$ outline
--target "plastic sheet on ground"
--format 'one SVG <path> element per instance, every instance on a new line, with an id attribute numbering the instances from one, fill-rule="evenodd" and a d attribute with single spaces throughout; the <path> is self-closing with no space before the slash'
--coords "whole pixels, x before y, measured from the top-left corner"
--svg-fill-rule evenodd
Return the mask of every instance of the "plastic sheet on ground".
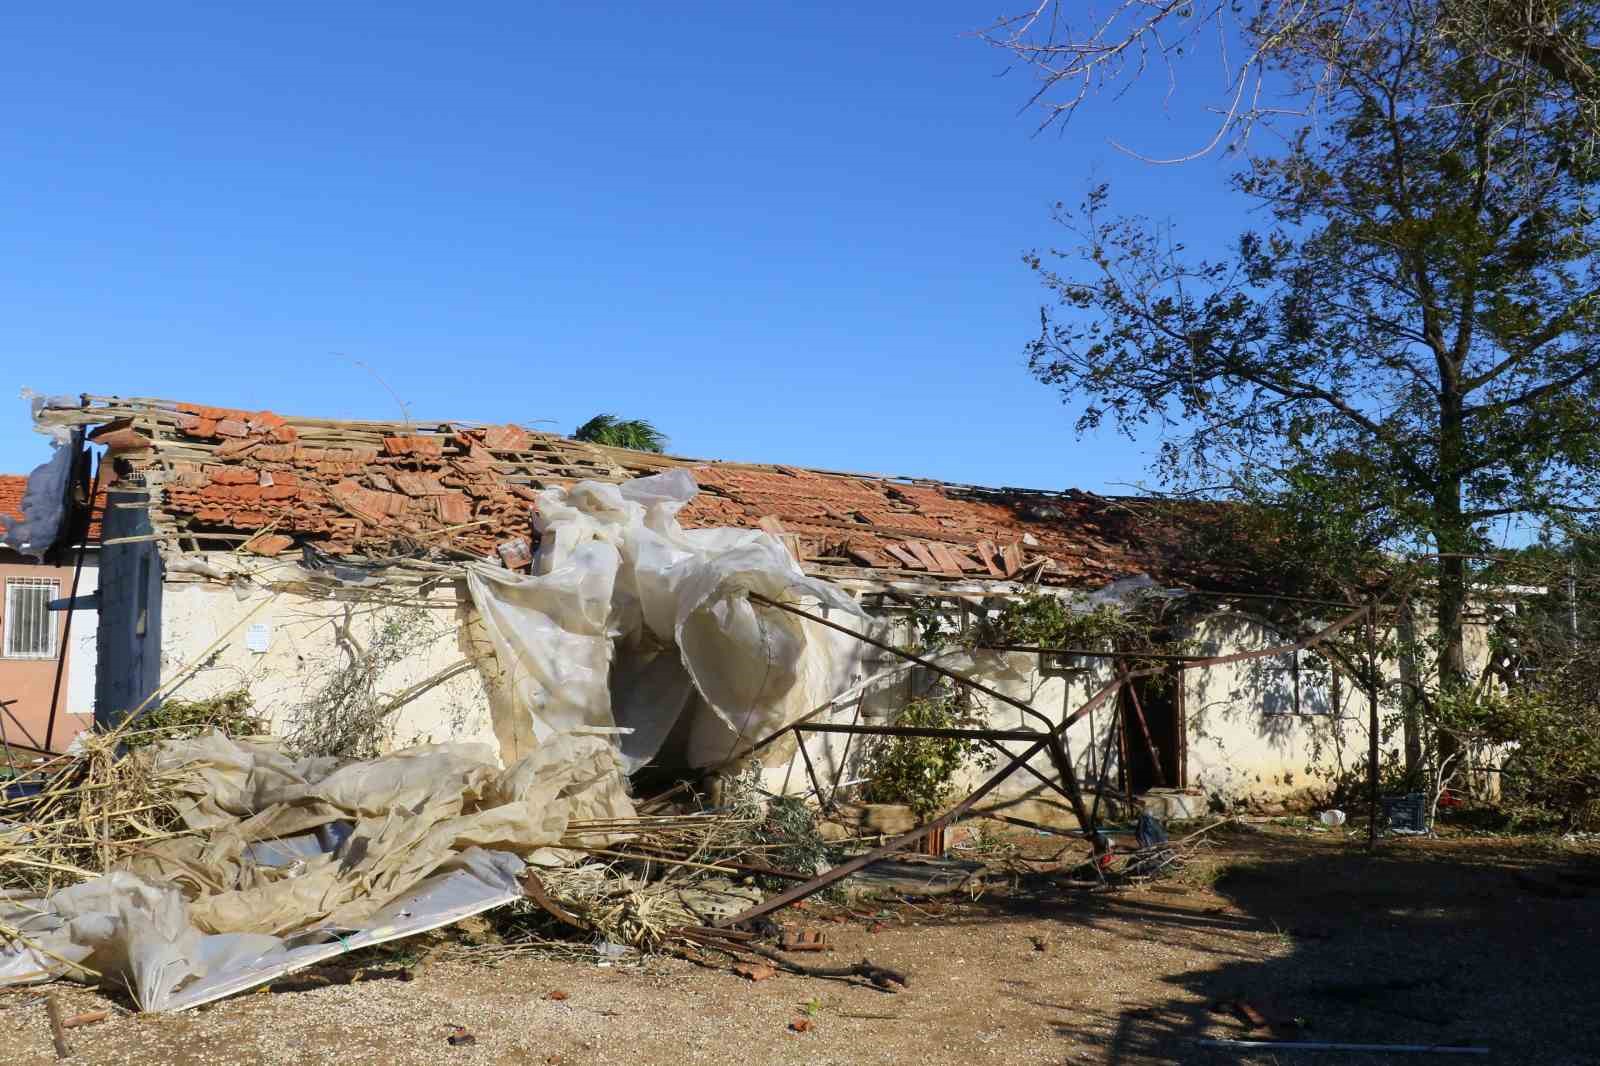
<path id="1" fill-rule="evenodd" d="M 851 637 L 783 612 L 760 609 L 747 598 L 748 591 L 800 602 L 863 629 L 872 623 L 841 589 L 806 575 L 778 539 L 763 531 L 728 529 L 683 530 L 675 516 L 699 491 L 688 470 L 679 469 L 617 485 L 589 482 L 541 492 L 535 520 L 542 539 L 531 576 L 487 564 L 469 568 L 468 586 L 515 696 L 517 721 L 500 730 L 505 758 L 515 758 L 553 734 L 585 727 L 614 733 L 629 772 L 653 759 L 674 729 L 686 738 L 680 757 L 690 767 L 716 766 L 741 747 L 821 705 L 862 677 L 865 646 Z"/>
<path id="2" fill-rule="evenodd" d="M 260 984 L 347 951 L 447 924 L 520 897 L 518 878 L 528 863 L 556 863 L 564 857 L 555 847 L 572 819 L 629 819 L 634 813 L 614 749 L 604 738 L 557 735 L 503 770 L 487 746 L 460 744 L 428 745 L 342 766 L 329 759 L 292 760 L 268 743 L 237 742 L 215 735 L 163 744 L 155 756 L 157 771 L 176 779 L 183 822 L 196 833 L 156 843 L 130 866 L 38 899 L 0 898 L 0 921 L 26 938 L 0 942 L 0 985 L 94 971 L 102 982 L 126 988 L 143 1010 L 180 1010 Z"/>

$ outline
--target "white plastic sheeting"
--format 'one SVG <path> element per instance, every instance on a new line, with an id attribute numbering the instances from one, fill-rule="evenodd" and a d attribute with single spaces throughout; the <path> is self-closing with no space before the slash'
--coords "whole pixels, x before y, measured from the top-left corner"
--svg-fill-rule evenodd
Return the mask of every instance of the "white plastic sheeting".
<path id="1" fill-rule="evenodd" d="M 355 948 L 433 928 L 518 898 L 524 862 L 553 863 L 564 857 L 554 849 L 571 819 L 624 819 L 634 815 L 615 752 L 603 738 L 557 736 L 503 770 L 489 748 L 478 745 L 429 745 L 343 766 L 326 759 L 290 760 L 268 744 L 233 741 L 214 735 L 162 745 L 154 767 L 184 793 L 183 820 L 200 835 L 158 842 L 128 868 L 56 892 L 47 899 L 0 899 L 0 921 L 19 930 L 27 940 L 0 943 L 0 985 L 76 974 L 80 963 L 131 994 L 142 1010 L 176 1010 L 236 992 Z"/>
<path id="2" fill-rule="evenodd" d="M 163 744 L 155 767 L 187 795 L 181 813 L 194 835 L 158 843 L 128 866 L 38 900 L 0 899 L 0 919 L 28 939 L 0 944 L 0 985 L 72 974 L 79 963 L 129 990 L 143 1010 L 174 1010 L 210 1001 L 364 945 L 422 931 L 516 899 L 523 864 L 561 861 L 553 849 L 571 820 L 632 817 L 623 774 L 651 761 L 676 728 L 688 766 L 713 766 L 862 681 L 866 645 L 822 625 L 751 604 L 747 592 L 796 601 L 864 630 L 873 624 L 841 590 L 806 576 L 779 540 L 760 530 L 682 530 L 676 514 L 699 490 L 682 469 L 620 485 L 587 482 L 542 493 L 535 521 L 542 540 L 531 576 L 484 564 L 469 567 L 468 588 L 496 651 L 512 720 L 496 723 L 502 750 L 467 744 L 426 745 L 358 763 L 290 759 L 270 744 L 213 736 Z"/>
<path id="3" fill-rule="evenodd" d="M 516 722 L 500 731 L 506 759 L 516 758 L 549 736 L 583 727 L 617 733 L 624 765 L 630 771 L 651 760 L 686 713 L 686 764 L 700 768 L 722 763 L 732 752 L 822 705 L 862 677 L 866 646 L 846 635 L 791 615 L 753 606 L 746 592 L 799 601 L 863 630 L 872 624 L 847 594 L 825 582 L 806 576 L 779 540 L 762 531 L 727 529 L 683 530 L 676 514 L 699 491 L 688 470 L 678 469 L 618 485 L 589 482 L 541 492 L 535 522 L 542 538 L 531 576 L 518 575 L 488 564 L 469 568 L 468 585 L 514 695 Z"/>

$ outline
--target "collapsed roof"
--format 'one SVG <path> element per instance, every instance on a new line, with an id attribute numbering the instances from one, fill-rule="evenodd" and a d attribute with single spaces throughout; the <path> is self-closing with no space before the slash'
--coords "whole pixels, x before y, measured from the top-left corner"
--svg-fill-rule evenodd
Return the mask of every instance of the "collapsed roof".
<path id="1" fill-rule="evenodd" d="M 980 488 L 925 479 L 682 458 L 593 445 L 511 424 L 333 421 L 154 399 L 85 396 L 43 403 L 35 412 L 42 429 L 94 427 L 89 438 L 108 449 L 111 492 L 138 492 L 147 498 L 153 535 L 169 553 L 242 549 L 269 557 L 307 546 L 334 557 L 496 559 L 511 569 L 527 569 L 535 546 L 529 517 L 539 489 L 587 480 L 616 483 L 674 468 L 688 468 L 701 490 L 678 517 L 684 527 L 762 528 L 781 538 L 807 571 L 838 580 L 934 589 L 1021 582 L 1090 589 L 1141 573 L 1167 584 L 1220 588 L 1250 583 L 1201 545 L 1218 512 L 1216 506 L 1067 492 Z"/>

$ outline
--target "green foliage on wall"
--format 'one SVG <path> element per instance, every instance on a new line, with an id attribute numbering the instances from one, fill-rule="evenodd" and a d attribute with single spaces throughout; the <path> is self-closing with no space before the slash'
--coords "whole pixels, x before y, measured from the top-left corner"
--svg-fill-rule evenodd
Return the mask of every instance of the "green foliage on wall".
<path id="1" fill-rule="evenodd" d="M 869 780 L 863 795 L 868 802 L 907 804 L 920 821 L 931 818 L 954 797 L 956 776 L 968 762 L 981 769 L 988 769 L 994 762 L 994 751 L 976 740 L 962 738 L 884 736 L 868 749 L 862 769 Z M 959 693 L 942 689 L 907 704 L 893 723 L 900 726 L 935 728 L 985 728 L 986 718 L 969 707 Z"/>

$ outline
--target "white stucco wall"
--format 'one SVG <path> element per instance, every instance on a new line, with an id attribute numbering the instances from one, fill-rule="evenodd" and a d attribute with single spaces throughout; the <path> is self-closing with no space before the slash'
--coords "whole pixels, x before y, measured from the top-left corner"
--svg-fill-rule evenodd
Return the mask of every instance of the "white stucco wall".
<path id="1" fill-rule="evenodd" d="M 1313 652 L 1301 652 L 1297 699 L 1293 656 L 1284 655 L 1184 670 L 1178 678 L 1185 728 L 1184 785 L 1216 806 L 1297 804 L 1320 798 L 1341 771 L 1366 772 L 1369 708 L 1365 691 Z M 1041 671 L 1040 657 L 1033 653 L 988 653 L 969 659 L 946 662 L 1060 722 L 1113 679 L 1112 665 L 1105 659 L 1078 659 L 1061 665 L 1082 671 L 1068 678 Z M 1217 612 L 1194 621 L 1184 633 L 1195 653 L 1208 656 L 1261 650 L 1296 639 L 1264 621 L 1233 612 Z M 1107 791 L 1117 791 L 1121 752 L 1113 734 L 1119 706 L 1111 699 L 1068 731 L 1067 741 L 1075 770 L 1086 790 L 1099 779 L 1102 760 L 1108 757 Z M 1067 810 L 1066 801 L 1020 770 L 980 806 L 1008 810 L 1031 820 L 1060 820 Z M 926 686 L 930 679 L 924 670 L 912 669 L 901 684 L 866 701 L 862 721 L 882 721 L 912 693 L 911 678 Z M 814 736 L 808 746 L 820 774 L 830 779 L 841 744 L 839 738 Z M 1031 724 L 1026 715 L 999 702 L 980 696 L 993 728 L 1020 728 Z M 805 765 L 795 758 L 768 771 L 768 782 L 797 789 L 806 787 Z M 1486 629 L 1475 624 L 1467 630 L 1468 664 L 1480 669 L 1487 653 Z M 1384 757 L 1396 755 L 1402 738 L 1392 719 L 1400 710 L 1386 700 L 1380 707 L 1380 730 L 1391 729 Z M 1055 777 L 1048 755 L 1041 753 L 1029 762 L 1044 775 Z M 863 739 L 858 737 L 841 779 L 851 778 Z M 854 721 L 849 706 L 818 720 Z M 1398 679 L 1398 667 L 1392 661 L 1382 665 L 1387 683 Z M 973 768 L 962 783 L 974 785 L 988 775 Z M 1130 731 L 1128 745 L 1142 744 L 1142 739 Z M 1012 741 L 1005 746 L 1016 752 L 1024 745 Z"/>
<path id="2" fill-rule="evenodd" d="M 65 690 L 65 710 L 77 717 L 85 728 L 93 723 L 93 718 L 98 649 L 98 611 L 89 607 L 74 611 L 71 623 L 70 650 Z M 82 600 L 95 596 L 99 586 L 98 552 L 88 551 L 85 557 L 84 566 L 78 580 L 78 598 Z M 69 594 L 70 578 L 63 589 L 63 598 Z"/>
<path id="3" fill-rule="evenodd" d="M 379 673 L 377 690 L 393 697 L 473 658 L 465 599 L 452 583 L 435 591 L 424 606 L 394 606 L 363 602 L 367 597 L 315 598 L 292 593 L 271 593 L 258 588 L 242 595 L 229 587 L 207 582 L 167 582 L 162 595 L 162 677 L 164 685 L 198 662 L 200 666 L 168 694 L 173 699 L 202 699 L 245 687 L 251 692 L 257 712 L 269 718 L 275 732 L 291 732 L 338 674 L 351 668 L 353 646 L 370 649 L 387 625 L 397 631 L 402 657 Z M 484 682 L 477 669 L 468 669 L 433 686 L 397 710 L 390 724 L 395 745 L 432 741 L 460 740 L 496 743 Z M 232 629 L 232 635 L 213 648 Z"/>
<path id="4" fill-rule="evenodd" d="M 1332 672 L 1327 660 L 1309 651 L 1299 654 L 1299 692 L 1297 697 L 1293 654 L 1188 670 L 1183 677 L 1188 736 L 1189 785 L 1224 800 L 1272 802 L 1316 791 L 1342 768 L 1365 765 L 1368 749 L 1368 697 L 1349 678 Z M 1263 623 L 1241 616 L 1223 613 L 1201 620 L 1189 630 L 1197 655 L 1215 655 L 1263 649 L 1295 639 Z"/>
<path id="5" fill-rule="evenodd" d="M 325 598 L 253 588 L 245 592 L 211 582 L 169 581 L 162 597 L 162 674 L 165 681 L 205 659 L 171 694 L 176 698 L 203 698 L 246 686 L 276 731 L 292 731 L 329 681 L 350 667 L 352 641 L 366 648 L 384 626 L 400 626 L 406 654 L 380 674 L 377 689 L 393 697 L 459 666 L 460 672 L 416 694 L 392 718 L 393 743 L 471 739 L 495 745 L 515 711 L 483 676 L 498 671 L 462 587 L 444 582 L 422 607 L 375 604 L 361 591 Z M 1179 680 L 1186 731 L 1186 786 L 1222 803 L 1289 801 L 1322 787 L 1340 768 L 1364 766 L 1367 748 L 1366 696 L 1345 677 L 1334 684 L 1308 660 L 1303 664 L 1297 712 L 1288 660 L 1276 658 L 1186 670 Z M 941 660 L 1038 710 L 1059 723 L 1111 680 L 1114 671 L 1108 659 L 1080 659 L 1044 673 L 1037 653 L 985 653 L 950 656 Z M 815 718 L 819 722 L 882 724 L 935 680 L 931 673 L 880 652 L 865 668 L 884 677 Z M 1116 792 L 1120 755 L 1112 734 L 1120 708 L 1113 699 L 1068 730 L 1067 747 L 1083 786 L 1090 789 L 1109 756 L 1108 791 Z M 1262 649 L 1289 639 L 1264 622 L 1221 611 L 1193 624 L 1188 634 L 1198 655 Z M 1064 799 L 1021 770 L 982 805 L 1034 820 L 1056 820 L 1068 809 Z M 856 779 L 867 738 L 811 734 L 806 747 L 824 783 Z M 810 788 L 805 764 L 788 739 L 764 754 L 766 784 L 775 791 L 802 792 Z M 1039 723 L 1011 706 L 977 695 L 993 729 L 1030 728 Z M 1029 764 L 1052 780 L 1056 775 L 1048 752 L 1039 752 Z M 988 772 L 973 767 L 966 783 L 978 783 Z M 1474 654 L 1482 657 L 1482 632 L 1473 635 Z M 237 625 L 232 635 L 213 650 L 212 644 Z M 1008 742 L 1007 749 L 1019 752 L 1025 742 Z"/>
<path id="6" fill-rule="evenodd" d="M 972 677 L 1040 712 L 1050 723 L 1059 723 L 1109 682 L 1113 671 L 1107 660 L 1076 660 L 1069 664 L 1077 671 L 1070 677 L 1041 673 L 1038 654 L 951 651 L 933 656 L 942 665 Z M 813 719 L 818 722 L 888 724 L 903 705 L 938 682 L 936 674 L 886 653 L 879 653 L 868 665 L 885 674 L 880 682 Z M 1020 768 L 980 802 L 978 809 L 1037 821 L 1060 822 L 1070 809 L 1064 797 L 1042 784 L 1039 778 Z M 1110 701 L 1075 724 L 1065 735 L 1065 746 L 1085 790 L 1099 779 L 1101 762 L 1106 756 L 1105 741 L 1115 722 L 1116 705 Z M 811 761 L 825 788 L 861 777 L 863 751 L 878 739 L 809 733 L 806 742 Z M 811 788 L 807 770 L 792 741 L 785 740 L 766 754 L 765 786 L 772 790 L 798 794 Z M 972 693 L 973 704 L 985 714 L 988 727 L 999 730 L 1044 728 L 1039 720 L 1010 705 L 980 693 Z M 1026 741 L 1006 741 L 987 767 L 972 765 L 957 781 L 964 790 L 980 783 L 1029 745 Z M 1025 764 L 1054 781 L 1058 777 L 1049 752 L 1041 750 Z M 902 646 L 910 645 L 910 635 L 902 628 L 892 628 L 888 639 Z M 1108 790 L 1116 790 L 1118 758 L 1113 744 Z M 952 614 L 950 624 L 953 628 L 959 620 Z"/>

